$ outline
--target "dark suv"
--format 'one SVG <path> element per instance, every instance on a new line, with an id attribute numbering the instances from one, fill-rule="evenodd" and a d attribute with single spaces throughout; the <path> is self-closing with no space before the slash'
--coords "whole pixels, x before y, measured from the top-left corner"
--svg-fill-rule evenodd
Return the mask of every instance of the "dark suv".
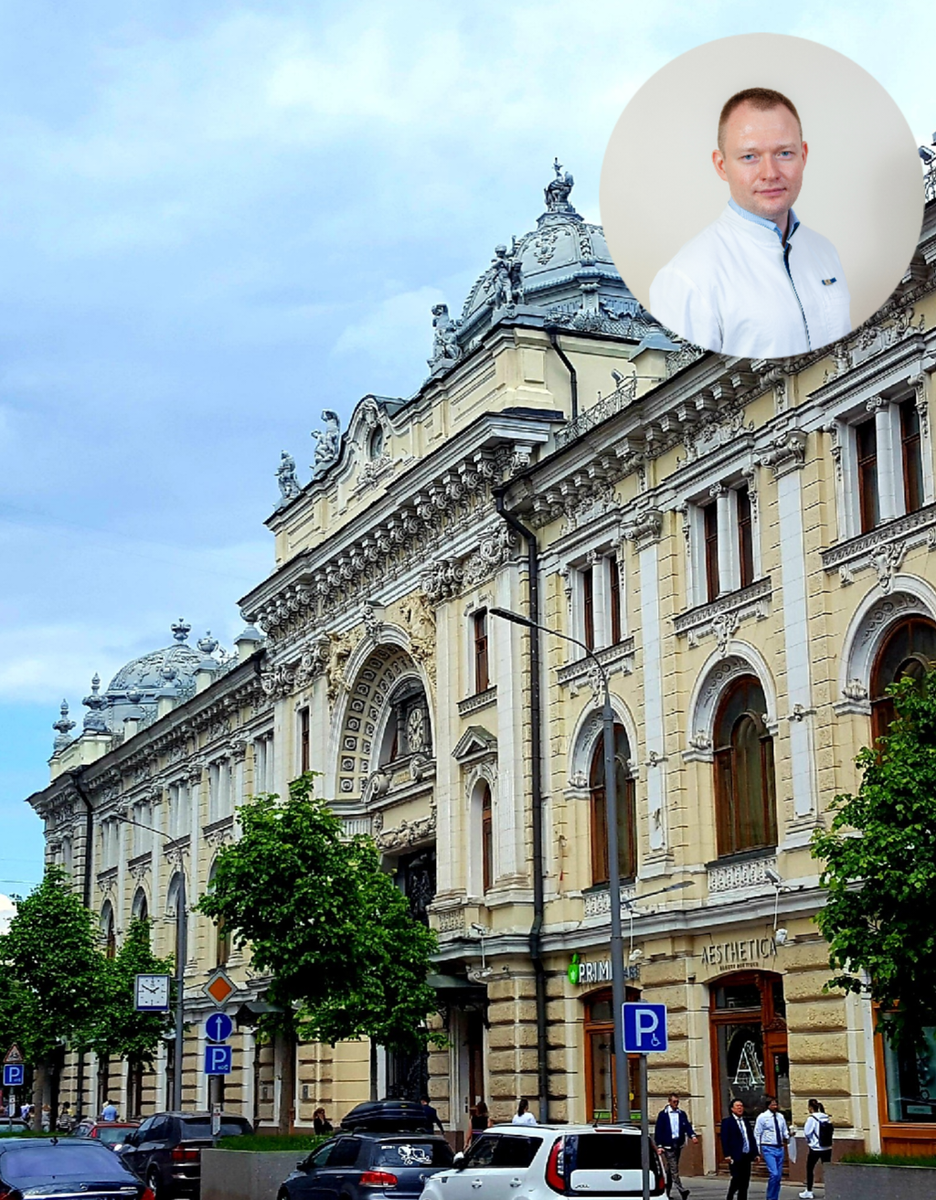
<path id="1" fill-rule="evenodd" d="M 201 1150 L 212 1146 L 217 1139 L 211 1132 L 212 1117 L 210 1113 L 165 1112 L 148 1117 L 127 1139 L 117 1152 L 122 1161 L 148 1184 L 158 1200 L 176 1196 L 197 1197 L 200 1189 Z M 219 1138 L 253 1133 L 250 1122 L 238 1115 L 222 1114 Z"/>
<path id="2" fill-rule="evenodd" d="M 278 1200 L 380 1200 L 404 1197 L 419 1197 L 429 1176 L 452 1165 L 453 1153 L 445 1137 L 424 1133 L 360 1133 L 341 1135 L 325 1144 L 300 1163 L 279 1189 Z"/>

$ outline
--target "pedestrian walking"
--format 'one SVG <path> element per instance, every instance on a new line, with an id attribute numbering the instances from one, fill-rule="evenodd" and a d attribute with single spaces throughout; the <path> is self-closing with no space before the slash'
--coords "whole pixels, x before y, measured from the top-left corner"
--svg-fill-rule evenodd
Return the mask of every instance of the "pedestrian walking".
<path id="1" fill-rule="evenodd" d="M 767 1097 L 767 1109 L 758 1116 L 754 1129 L 754 1134 L 759 1153 L 768 1169 L 769 1176 L 765 1200 L 779 1200 L 786 1145 L 791 1137 L 783 1114 L 779 1112 L 778 1103 L 776 1097 Z"/>
<path id="2" fill-rule="evenodd" d="M 486 1103 L 480 1099 L 471 1111 L 470 1117 L 470 1121 L 466 1146 L 470 1144 L 474 1137 L 479 1133 L 490 1127 L 491 1121 Z"/>
<path id="3" fill-rule="evenodd" d="M 431 1123 L 432 1127 L 438 1126 L 440 1132 L 444 1133 L 445 1131 L 436 1109 L 431 1104 L 429 1094 L 423 1093 L 421 1097 L 421 1103 L 425 1112 Z"/>
<path id="4" fill-rule="evenodd" d="M 510 1122 L 514 1125 L 537 1125 L 536 1119 L 533 1114 L 529 1111 L 529 1101 L 525 1098 L 521 1098 L 519 1102 L 517 1111 Z"/>
<path id="5" fill-rule="evenodd" d="M 721 1148 L 729 1164 L 731 1179 L 726 1200 L 748 1200 L 748 1191 L 752 1165 L 757 1156 L 757 1148 L 752 1127 L 748 1119 L 744 1114 L 744 1102 L 736 1098 L 731 1105 L 729 1115 L 722 1120 L 720 1131 Z"/>
<path id="6" fill-rule="evenodd" d="M 687 1140 L 697 1143 L 698 1138 L 685 1112 L 679 1107 L 680 1097 L 675 1092 L 669 1095 L 667 1106 L 658 1114 L 655 1127 L 654 1138 L 658 1147 L 663 1151 L 666 1167 L 666 1195 L 671 1198 L 674 1187 L 678 1190 L 683 1200 L 690 1195 L 689 1189 L 683 1186 L 679 1171 L 679 1160 L 681 1152 Z"/>
<path id="7" fill-rule="evenodd" d="M 813 1190 L 816 1165 L 820 1162 L 827 1163 L 831 1161 L 832 1152 L 833 1126 L 821 1102 L 815 1099 L 809 1099 L 808 1104 L 809 1113 L 803 1131 L 808 1149 L 806 1172 L 806 1188 L 800 1194 L 800 1200 L 813 1200 Z"/>

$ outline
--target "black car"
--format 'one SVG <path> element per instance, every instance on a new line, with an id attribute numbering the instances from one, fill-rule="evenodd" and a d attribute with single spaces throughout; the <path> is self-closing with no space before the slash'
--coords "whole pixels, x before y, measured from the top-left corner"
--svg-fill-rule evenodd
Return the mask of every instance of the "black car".
<path id="1" fill-rule="evenodd" d="M 385 1099 L 360 1103 L 345 1116 L 340 1123 L 342 1131 L 399 1132 L 421 1132 L 432 1133 L 434 1129 L 432 1120 L 425 1106 L 416 1101 L 397 1099 Z"/>
<path id="2" fill-rule="evenodd" d="M 363 1133 L 343 1134 L 325 1144 L 300 1163 L 279 1189 L 278 1200 L 377 1200 L 419 1196 L 429 1176 L 453 1165 L 453 1151 L 444 1137 L 425 1133 Z"/>
<path id="3" fill-rule="evenodd" d="M 219 1134 L 215 1138 L 211 1133 L 212 1115 L 208 1113 L 164 1112 L 146 1119 L 137 1129 L 129 1131 L 129 1136 L 116 1153 L 123 1163 L 145 1180 L 157 1200 L 178 1196 L 197 1197 L 200 1189 L 202 1148 L 213 1146 L 218 1138 L 245 1135 L 253 1132 L 250 1122 L 239 1115 L 221 1114 Z"/>
<path id="4" fill-rule="evenodd" d="M 0 1141 L 0 1195 L 6 1200 L 21 1200 L 25 1194 L 32 1200 L 42 1200 L 46 1197 L 61 1198 L 63 1194 L 78 1193 L 85 1200 L 153 1200 L 150 1191 L 138 1177 L 112 1153 L 99 1143 L 88 1139 L 51 1138 L 41 1139 L 10 1138 Z"/>

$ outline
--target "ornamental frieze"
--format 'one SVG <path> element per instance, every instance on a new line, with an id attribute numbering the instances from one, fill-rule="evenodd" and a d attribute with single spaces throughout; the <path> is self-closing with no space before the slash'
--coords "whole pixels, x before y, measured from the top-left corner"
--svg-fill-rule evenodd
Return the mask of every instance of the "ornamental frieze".
<path id="1" fill-rule="evenodd" d="M 436 804 L 432 801 L 428 815 L 411 821 L 403 819 L 398 826 L 387 829 L 383 828 L 383 813 L 375 814 L 372 827 L 378 849 L 384 853 L 395 852 L 407 849 L 435 838 L 437 830 L 437 817 Z"/>

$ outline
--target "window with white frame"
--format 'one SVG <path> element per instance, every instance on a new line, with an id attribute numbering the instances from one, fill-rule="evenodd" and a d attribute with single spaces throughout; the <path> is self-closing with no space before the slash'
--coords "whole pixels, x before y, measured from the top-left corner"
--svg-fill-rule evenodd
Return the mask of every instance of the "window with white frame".
<path id="1" fill-rule="evenodd" d="M 273 791 L 273 734 L 267 734 L 255 738 L 253 744 L 253 791 L 255 795 Z"/>
<path id="2" fill-rule="evenodd" d="M 220 758 L 211 763 L 209 767 L 209 796 L 208 800 L 209 808 L 208 818 L 210 823 L 220 819 L 229 814 L 231 810 L 231 761 L 226 758 Z"/>
<path id="3" fill-rule="evenodd" d="M 133 849 L 134 857 L 146 852 L 150 845 L 152 835 L 146 827 L 152 825 L 152 806 L 147 802 L 143 802 L 136 805 L 132 812 L 132 819 L 134 823 L 132 827 Z"/>
<path id="4" fill-rule="evenodd" d="M 472 639 L 471 654 L 473 693 L 477 694 L 486 691 L 491 685 L 491 679 L 489 653 L 489 622 L 487 608 L 482 608 L 471 615 L 471 635 Z"/>
<path id="5" fill-rule="evenodd" d="M 171 834 L 173 838 L 179 838 L 190 831 L 190 803 L 191 799 L 189 784 L 184 779 L 170 785 L 169 790 L 169 804 L 170 808 L 169 817 Z"/>
<path id="6" fill-rule="evenodd" d="M 713 485 L 707 496 L 688 506 L 690 565 L 689 603 L 693 606 L 712 602 L 720 596 L 746 587 L 753 583 L 760 573 L 755 521 L 755 506 L 749 485 L 745 480 L 730 483 Z"/>
<path id="7" fill-rule="evenodd" d="M 882 523 L 915 511 L 934 501 L 932 472 L 924 446 L 924 427 L 915 396 L 899 395 L 893 398 L 876 396 L 866 402 L 862 409 L 836 421 L 831 428 L 837 443 L 836 453 L 841 455 L 840 486 L 840 534 L 845 539 L 869 532 Z"/>
<path id="8" fill-rule="evenodd" d="M 573 593 L 572 598 L 574 635 L 592 651 L 619 643 L 626 636 L 625 601 L 621 570 L 618 558 L 613 552 L 591 552 L 587 560 L 574 568 L 572 576 Z"/>

